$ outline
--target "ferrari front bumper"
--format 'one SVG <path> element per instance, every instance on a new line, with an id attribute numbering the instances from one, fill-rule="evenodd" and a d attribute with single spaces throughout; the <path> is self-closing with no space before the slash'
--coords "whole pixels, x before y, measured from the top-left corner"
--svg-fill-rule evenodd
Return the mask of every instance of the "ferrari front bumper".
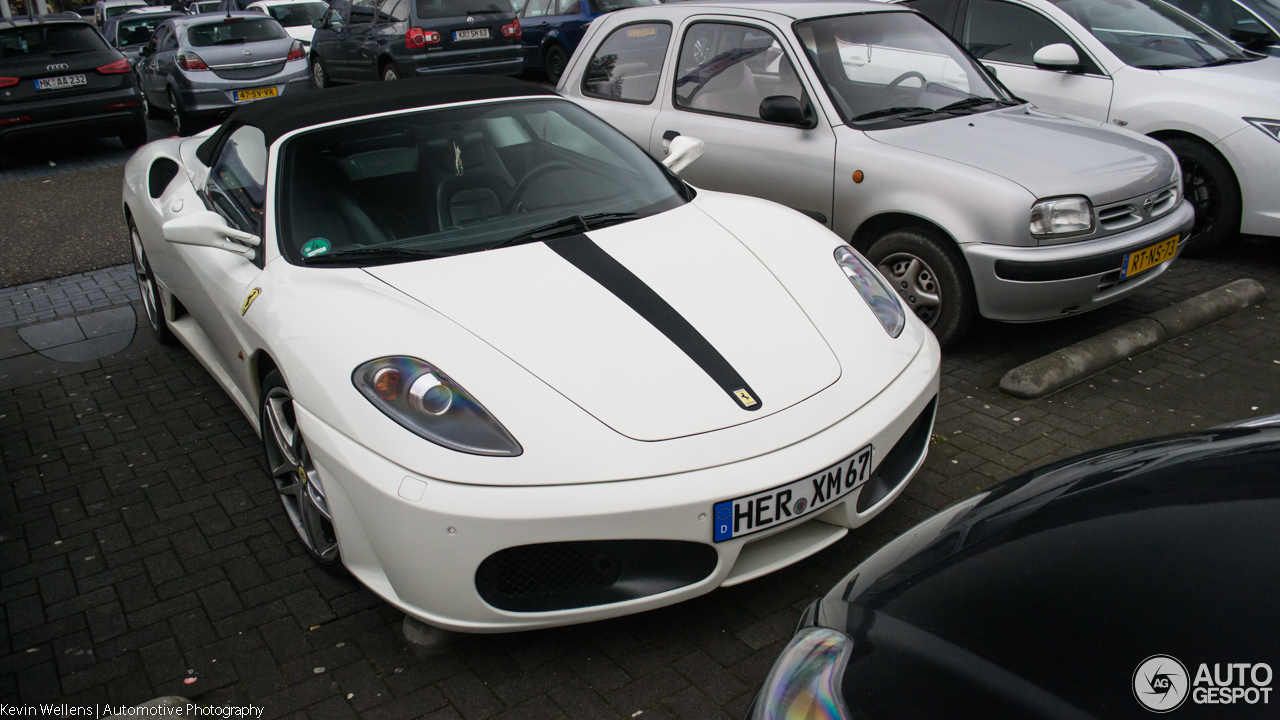
<path id="1" fill-rule="evenodd" d="M 905 370 L 870 402 L 825 430 L 791 446 L 731 464 L 684 473 L 624 481 L 552 486 L 474 485 L 446 482 L 415 474 L 360 445 L 299 406 L 297 419 L 314 459 L 332 515 L 345 564 L 356 577 L 395 607 L 431 625 L 462 632 L 504 632 L 594 621 L 669 605 L 785 567 L 826 547 L 892 504 L 923 461 L 940 381 L 940 365 L 931 335 Z M 618 602 L 526 612 L 494 607 L 477 588 L 477 571 L 486 559 L 507 549 L 538 544 L 612 540 L 686 542 L 710 559 L 705 576 L 683 585 Z M 874 449 L 872 477 L 897 445 L 899 469 L 892 484 L 869 482 L 816 512 L 766 531 L 713 544 L 713 504 L 786 484 L 839 462 L 870 442 Z M 493 481 L 500 484 L 505 458 L 493 458 Z M 874 502 L 859 502 L 860 494 L 876 492 Z"/>

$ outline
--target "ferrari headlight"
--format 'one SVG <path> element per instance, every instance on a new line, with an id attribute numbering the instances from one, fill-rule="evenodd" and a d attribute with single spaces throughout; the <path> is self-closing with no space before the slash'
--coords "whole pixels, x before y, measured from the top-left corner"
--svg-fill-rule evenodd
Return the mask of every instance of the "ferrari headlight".
<path id="1" fill-rule="evenodd" d="M 449 377 L 429 363 L 410 357 L 387 357 L 368 362 L 355 369 L 352 378 L 353 384 L 377 408 L 410 431 L 432 442 L 456 451 L 487 456 L 518 456 L 523 450 L 514 438 L 485 408 Z"/>
<path id="2" fill-rule="evenodd" d="M 1030 232 L 1035 237 L 1052 237 L 1087 233 L 1093 231 L 1094 223 L 1092 205 L 1087 198 L 1080 196 L 1038 201 L 1032 207 L 1030 217 Z"/>
<path id="3" fill-rule="evenodd" d="M 898 338 L 905 325 L 905 317 L 897 296 L 865 259 L 845 246 L 840 246 L 835 249 L 835 260 L 868 305 L 873 313 L 891 337 Z"/>
<path id="4" fill-rule="evenodd" d="M 1276 140 L 1280 141 L 1280 120 L 1265 119 L 1259 118 L 1242 118 L 1247 122 L 1254 126 Z"/>
<path id="5" fill-rule="evenodd" d="M 790 720 L 797 717 L 806 720 L 847 720 L 849 716 L 843 702 L 841 683 L 853 644 L 852 639 L 838 631 L 817 627 L 800 630 L 784 650 L 762 686 L 751 720 Z"/>

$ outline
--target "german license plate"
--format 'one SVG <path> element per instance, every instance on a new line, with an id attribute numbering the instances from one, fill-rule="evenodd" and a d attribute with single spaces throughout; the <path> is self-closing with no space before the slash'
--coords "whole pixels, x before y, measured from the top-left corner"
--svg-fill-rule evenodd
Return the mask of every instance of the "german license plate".
<path id="1" fill-rule="evenodd" d="M 1156 244 L 1125 255 L 1122 261 L 1120 280 L 1126 279 L 1158 265 L 1174 257 L 1176 253 L 1180 235 L 1176 235 Z"/>
<path id="2" fill-rule="evenodd" d="M 86 75 L 82 74 L 45 78 L 35 80 L 35 86 L 37 90 L 63 89 L 87 84 Z"/>
<path id="3" fill-rule="evenodd" d="M 820 472 L 778 487 L 751 495 L 716 503 L 713 507 L 714 529 L 713 541 L 719 542 L 752 534 L 790 522 L 830 506 L 867 482 L 872 464 L 872 445 L 868 444 L 839 463 Z"/>
<path id="4" fill-rule="evenodd" d="M 454 40 L 457 41 L 465 40 L 486 39 L 490 38 L 490 32 L 488 28 L 481 28 L 477 29 L 458 30 L 454 32 Z"/>
<path id="5" fill-rule="evenodd" d="M 265 87 L 236 91 L 236 99 L 239 101 L 249 101 L 278 96 L 276 87 Z"/>

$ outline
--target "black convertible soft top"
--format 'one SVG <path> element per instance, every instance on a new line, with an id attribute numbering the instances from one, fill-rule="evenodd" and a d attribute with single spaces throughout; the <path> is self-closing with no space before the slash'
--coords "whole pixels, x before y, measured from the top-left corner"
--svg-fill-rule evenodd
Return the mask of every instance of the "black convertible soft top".
<path id="1" fill-rule="evenodd" d="M 355 85 L 263 100 L 239 107 L 223 123 L 197 150 L 197 156 L 205 165 L 212 166 L 226 138 L 240 126 L 252 126 L 262 130 L 268 145 L 293 130 L 350 118 L 414 108 L 424 108 L 453 103 L 505 98 L 548 96 L 558 97 L 554 91 L 539 86 L 500 76 L 474 76 L 456 75 Z"/>

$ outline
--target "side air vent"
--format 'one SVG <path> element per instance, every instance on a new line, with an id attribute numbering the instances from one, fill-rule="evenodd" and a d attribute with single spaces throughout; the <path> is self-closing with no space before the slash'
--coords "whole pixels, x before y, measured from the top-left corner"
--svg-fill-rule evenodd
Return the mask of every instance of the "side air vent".
<path id="1" fill-rule="evenodd" d="M 149 174 L 149 193 L 151 198 L 156 199 L 160 198 L 170 183 L 178 175 L 179 167 L 177 163 L 171 159 L 162 157 L 153 162 Z"/>

